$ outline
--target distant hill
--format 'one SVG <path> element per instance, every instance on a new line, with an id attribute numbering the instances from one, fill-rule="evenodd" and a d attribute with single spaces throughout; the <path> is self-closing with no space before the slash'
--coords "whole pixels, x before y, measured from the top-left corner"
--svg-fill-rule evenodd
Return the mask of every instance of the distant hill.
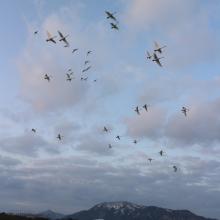
<path id="1" fill-rule="evenodd" d="M 49 210 L 42 212 L 36 215 L 39 217 L 47 218 L 48 219 L 53 220 L 62 219 L 65 215 L 51 211 L 52 210 Z"/>
<path id="2" fill-rule="evenodd" d="M 46 218 L 34 217 L 26 217 L 17 215 L 2 213 L 0 213 L 0 220 L 47 220 Z"/>
<path id="3" fill-rule="evenodd" d="M 128 202 L 106 202 L 96 205 L 88 210 L 78 212 L 74 214 L 64 217 L 64 219 L 68 219 L 89 220 L 101 219 L 108 220 L 215 220 L 213 219 L 207 218 L 196 215 L 191 212 L 187 210 L 174 210 L 161 208 L 153 206 L 147 206 L 139 205 Z"/>

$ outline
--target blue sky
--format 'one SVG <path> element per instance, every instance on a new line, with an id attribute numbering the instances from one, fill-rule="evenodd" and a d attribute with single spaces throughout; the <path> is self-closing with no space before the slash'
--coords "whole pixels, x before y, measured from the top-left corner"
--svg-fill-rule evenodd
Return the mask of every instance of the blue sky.
<path id="1" fill-rule="evenodd" d="M 1 73 L 0 100 L 0 123 L 2 128 L 0 132 L 0 195 L 2 199 L 0 206 L 1 210 L 41 211 L 48 208 L 60 212 L 69 213 L 88 208 L 97 203 L 105 201 L 126 200 L 147 205 L 153 205 L 176 209 L 189 209 L 201 215 L 220 218 L 219 205 L 220 201 L 219 174 L 220 165 L 219 134 L 220 125 L 219 110 L 220 105 L 219 48 L 219 13 L 220 3 L 216 0 L 211 1 L 139 0 L 119 0 L 113 2 L 109 0 L 79 1 L 29 1 L 2 1 L 0 20 L 2 30 L 1 39 L 2 45 L 0 55 Z M 146 50 L 153 51 L 155 41 L 167 45 L 164 51 L 161 67 L 146 59 Z M 57 29 L 69 35 L 70 48 L 65 48 L 59 41 L 56 45 L 46 42 L 46 30 L 57 36 Z M 88 73 L 88 82 L 80 82 L 81 73 L 88 49 L 93 51 L 89 58 L 92 68 Z M 115 11 L 119 22 L 120 31 L 111 30 L 109 22 L 105 17 L 104 10 Z M 150 105 L 148 113 L 141 110 L 141 116 L 135 114 L 134 109 L 137 105 L 141 107 L 146 103 Z M 70 83 L 65 81 L 65 74 L 69 68 L 73 69 L 75 79 Z M 186 119 L 181 112 L 181 106 L 187 106 L 190 110 Z M 43 79 L 45 72 L 53 76 L 50 84 Z M 102 134 L 103 125 L 112 129 L 109 134 Z M 65 136 L 60 143 L 55 139 L 58 132 Z M 161 159 L 158 152 L 163 149 L 167 155 Z M 172 165 L 178 166 L 178 173 L 173 172 Z M 30 132 L 33 127 L 37 129 L 36 136 Z M 73 48 L 80 48 L 75 54 L 70 53 Z M 116 135 L 122 135 L 121 142 L 115 139 Z M 205 203 L 196 201 L 198 194 Z M 147 160 L 150 156 L 154 159 L 151 165 Z M 138 142 L 137 146 L 132 143 L 135 138 Z M 107 149 L 110 142 L 114 148 Z M 38 35 L 32 34 L 37 29 Z"/>

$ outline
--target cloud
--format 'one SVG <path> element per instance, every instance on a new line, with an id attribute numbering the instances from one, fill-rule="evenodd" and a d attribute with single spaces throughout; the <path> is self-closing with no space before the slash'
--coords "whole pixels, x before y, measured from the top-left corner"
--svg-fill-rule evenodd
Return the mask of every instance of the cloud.
<path id="1" fill-rule="evenodd" d="M 208 101 L 200 103 L 196 103 L 196 101 L 190 105 L 190 111 L 187 118 L 182 117 L 176 114 L 170 117 L 168 122 L 167 127 L 165 132 L 168 137 L 175 140 L 180 143 L 188 145 L 193 145 L 195 144 L 209 146 L 215 143 L 220 141 L 218 131 L 220 128 L 220 120 L 218 116 L 218 110 L 220 106 L 220 102 L 219 98 L 213 101 Z"/>
<path id="2" fill-rule="evenodd" d="M 140 115 L 135 115 L 130 118 L 125 119 L 125 123 L 127 127 L 127 132 L 129 136 L 143 138 L 156 139 L 162 136 L 163 135 L 162 130 L 161 128 L 165 126 L 164 125 L 166 118 L 166 110 L 161 108 L 155 107 L 149 107 L 149 112 L 145 112 L 143 109 Z"/>
<path id="3" fill-rule="evenodd" d="M 41 150 L 45 151 L 47 153 L 51 154 L 55 154 L 59 153 L 59 151 L 56 147 L 56 145 L 51 144 L 41 137 L 37 135 L 36 136 L 29 133 L 24 134 L 19 136 L 9 137 L 1 139 L 0 144 L 1 142 L 1 150 L 11 153 L 20 155 L 32 157 L 36 157 L 40 151 Z"/>
<path id="4" fill-rule="evenodd" d="M 184 68 L 188 68 L 193 64 L 201 64 L 209 62 L 214 62 L 219 58 L 218 49 L 219 42 L 215 28 L 209 23 L 211 20 L 218 19 L 216 16 L 217 11 L 216 10 L 219 6 L 215 0 L 210 4 L 199 4 L 198 0 L 192 1 L 183 1 L 179 3 L 174 0 L 169 0 L 165 1 L 161 0 L 156 1 L 150 0 L 131 0 L 125 12 L 125 21 L 127 22 L 127 26 L 133 31 L 141 32 L 146 31 L 148 34 L 151 41 L 150 46 L 156 40 L 168 46 L 165 51 L 166 62 L 165 67 L 172 71 L 180 70 Z M 209 43 L 204 45 L 204 41 Z"/>
<path id="5" fill-rule="evenodd" d="M 3 208 L 11 201 L 11 210 L 15 207 L 25 210 L 43 210 L 45 207 L 68 213 L 72 213 L 81 209 L 88 208 L 101 201 L 107 201 L 126 200 L 147 205 L 159 205 L 163 207 L 176 208 L 180 208 L 184 207 L 199 213 L 211 216 L 217 216 L 219 213 L 218 205 L 219 198 L 217 189 L 219 180 L 218 174 L 219 170 L 219 162 L 215 161 L 206 161 L 196 158 L 179 158 L 183 165 L 188 159 L 187 172 L 182 172 L 174 173 L 171 169 L 166 172 L 161 172 L 153 162 L 150 166 L 146 167 L 145 162 L 143 165 L 135 166 L 136 162 L 128 167 L 121 164 L 112 164 L 108 162 L 97 162 L 95 159 L 72 156 L 68 158 L 54 158 L 43 160 L 35 160 L 31 166 L 20 168 L 16 170 L 10 169 L 7 175 L 11 175 L 14 178 L 7 179 L 3 171 L 0 176 L 0 186 L 5 188 L 4 192 L 1 191 L 1 196 L 5 196 L 6 200 L 1 204 Z M 200 195 L 203 201 L 203 206 L 197 201 L 195 196 L 190 195 Z M 204 203 L 211 198 L 215 198 L 215 202 L 209 203 Z M 215 176 L 215 181 L 207 182 L 211 180 L 212 176 Z M 211 212 L 206 210 L 211 205 Z M 207 184 L 203 184 L 205 179 Z M 178 204 L 175 202 L 178 198 Z M 178 191 L 178 196 L 175 192 Z"/>

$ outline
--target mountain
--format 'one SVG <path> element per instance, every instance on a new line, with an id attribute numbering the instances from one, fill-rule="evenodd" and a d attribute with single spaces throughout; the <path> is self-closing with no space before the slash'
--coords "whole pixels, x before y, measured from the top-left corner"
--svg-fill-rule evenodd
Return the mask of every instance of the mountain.
<path id="1" fill-rule="evenodd" d="M 50 210 L 48 210 L 43 212 L 42 212 L 36 215 L 36 216 L 49 219 L 52 220 L 62 219 L 64 216 L 63 214 L 57 213 Z"/>
<path id="2" fill-rule="evenodd" d="M 198 216 L 187 210 L 175 210 L 160 208 L 153 206 L 147 206 L 139 205 L 128 202 L 107 202 L 101 203 L 95 206 L 88 210 L 78 212 L 74 214 L 64 217 L 64 219 L 68 219 L 89 220 L 101 219 L 108 220 L 213 220 L 215 219 L 206 218 Z"/>

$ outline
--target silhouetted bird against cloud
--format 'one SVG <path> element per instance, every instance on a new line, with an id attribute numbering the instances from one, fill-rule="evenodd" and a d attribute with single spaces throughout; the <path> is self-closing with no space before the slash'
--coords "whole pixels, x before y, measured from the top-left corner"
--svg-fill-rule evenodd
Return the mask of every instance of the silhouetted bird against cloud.
<path id="1" fill-rule="evenodd" d="M 137 144 L 137 140 L 134 140 L 133 143 L 136 144 Z"/>
<path id="2" fill-rule="evenodd" d="M 153 159 L 152 158 L 148 158 L 148 161 L 151 163 Z"/>
<path id="3" fill-rule="evenodd" d="M 93 52 L 90 50 L 88 51 L 87 52 L 87 56 L 91 54 Z"/>
<path id="4" fill-rule="evenodd" d="M 109 19 L 111 19 L 117 22 L 117 20 L 115 16 L 113 15 L 117 13 L 113 12 L 115 13 L 108 12 L 110 11 L 105 11 L 105 12 L 107 16 L 106 18 Z"/>
<path id="5" fill-rule="evenodd" d="M 87 59 L 84 63 L 84 65 L 86 65 L 91 62 L 88 60 Z"/>
<path id="6" fill-rule="evenodd" d="M 63 41 L 65 43 L 65 47 L 68 47 L 69 45 L 69 44 L 66 38 L 70 35 L 68 35 L 64 36 L 59 30 L 58 33 L 60 37 L 59 41 Z"/>
<path id="7" fill-rule="evenodd" d="M 83 78 L 85 77 L 81 77 L 81 81 L 87 81 L 88 77 Z"/>
<path id="8" fill-rule="evenodd" d="M 49 82 L 51 77 L 47 74 L 45 74 L 44 77 L 44 79 L 48 81 Z"/>
<path id="9" fill-rule="evenodd" d="M 164 151 L 161 150 L 159 153 L 162 157 L 164 155 Z"/>
<path id="10" fill-rule="evenodd" d="M 104 126 L 103 130 L 104 132 L 108 132 L 110 130 L 108 128 Z"/>
<path id="11" fill-rule="evenodd" d="M 182 111 L 185 116 L 187 116 L 187 112 L 190 110 L 185 107 L 182 107 L 181 111 Z"/>
<path id="12" fill-rule="evenodd" d="M 110 143 L 108 146 L 111 150 L 112 146 Z"/>
<path id="13" fill-rule="evenodd" d="M 121 139 L 119 135 L 116 136 L 116 137 L 119 141 Z"/>
<path id="14" fill-rule="evenodd" d="M 62 134 L 58 134 L 57 137 L 57 139 L 61 141 L 61 139 L 64 137 L 60 135 Z"/>
<path id="15" fill-rule="evenodd" d="M 162 66 L 161 62 L 160 64 L 160 59 L 164 58 L 165 57 L 161 57 L 159 58 L 156 53 L 153 53 L 153 60 L 152 61 L 156 62 L 161 68 Z"/>
<path id="16" fill-rule="evenodd" d="M 36 133 L 36 129 L 32 128 L 31 131 L 34 133 Z"/>
<path id="17" fill-rule="evenodd" d="M 38 35 L 38 31 L 34 31 L 35 36 L 37 33 Z"/>
<path id="18" fill-rule="evenodd" d="M 175 166 L 173 166 L 174 172 L 177 172 L 177 167 Z"/>
<path id="19" fill-rule="evenodd" d="M 86 72 L 87 71 L 92 67 L 90 66 L 82 70 L 82 72 Z"/>
<path id="20" fill-rule="evenodd" d="M 151 59 L 152 57 L 152 56 L 147 50 L 147 59 Z"/>
<path id="21" fill-rule="evenodd" d="M 137 106 L 134 111 L 139 115 L 140 115 L 139 107 Z"/>
<path id="22" fill-rule="evenodd" d="M 146 104 L 142 107 L 148 112 L 148 105 Z"/>
<path id="23" fill-rule="evenodd" d="M 71 72 L 72 73 L 67 73 L 66 76 L 67 76 L 66 80 L 69 81 L 70 81 L 74 78 L 72 77 L 71 77 L 73 73 Z"/>
<path id="24" fill-rule="evenodd" d="M 45 40 L 48 42 L 52 42 L 56 44 L 56 41 L 53 39 L 57 37 L 58 36 L 52 36 L 47 30 L 47 37 L 49 37 Z"/>
<path id="25" fill-rule="evenodd" d="M 111 29 L 119 30 L 118 26 L 116 25 L 118 24 L 110 23 L 111 25 Z"/>
<path id="26" fill-rule="evenodd" d="M 154 51 L 157 52 L 159 52 L 161 54 L 162 53 L 162 49 L 166 47 L 166 45 L 161 47 L 162 46 L 158 46 L 160 45 L 156 42 L 154 42 L 155 47 Z"/>
<path id="27" fill-rule="evenodd" d="M 74 53 L 79 49 L 77 48 L 76 48 L 72 50 L 72 53 Z"/>

